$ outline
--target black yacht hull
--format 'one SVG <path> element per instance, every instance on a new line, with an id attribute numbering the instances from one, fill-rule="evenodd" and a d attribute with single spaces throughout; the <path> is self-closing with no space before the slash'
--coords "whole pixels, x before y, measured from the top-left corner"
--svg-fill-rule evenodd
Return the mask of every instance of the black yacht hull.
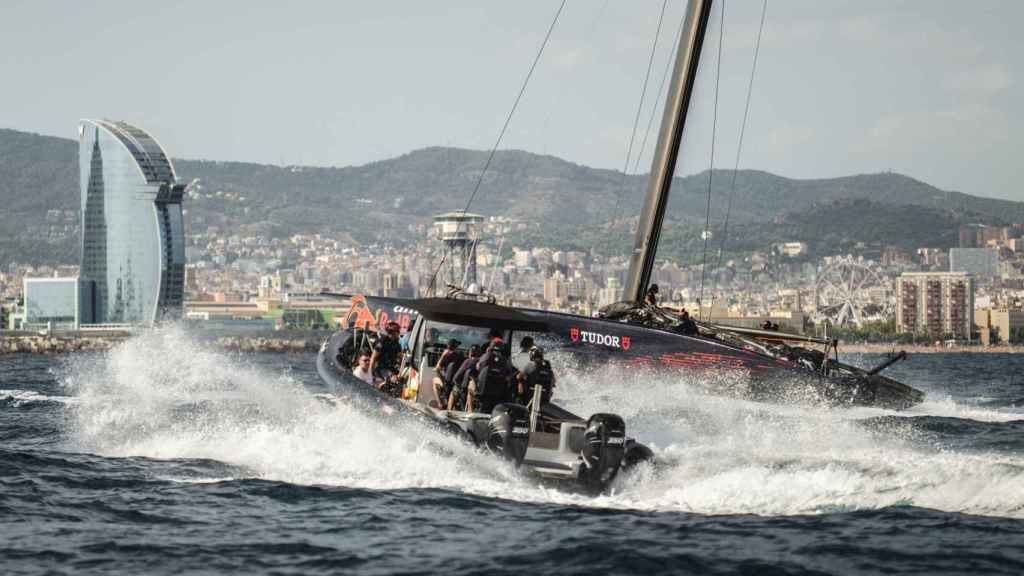
<path id="1" fill-rule="evenodd" d="M 558 350 L 571 353 L 584 369 L 589 366 L 617 365 L 627 369 L 648 370 L 654 373 L 683 374 L 708 388 L 710 392 L 760 401 L 788 403 L 819 403 L 836 406 L 871 406 L 899 410 L 905 409 L 922 401 L 924 396 L 919 390 L 895 380 L 832 361 L 828 371 L 811 369 L 798 361 L 775 357 L 714 337 L 680 334 L 666 330 L 611 320 L 556 312 L 505 308 L 515 311 L 520 321 L 537 324 L 536 332 L 549 351 Z M 416 305 L 425 301 L 356 296 L 347 319 L 349 325 L 375 329 L 387 319 L 396 319 L 410 324 L 417 316 Z"/>

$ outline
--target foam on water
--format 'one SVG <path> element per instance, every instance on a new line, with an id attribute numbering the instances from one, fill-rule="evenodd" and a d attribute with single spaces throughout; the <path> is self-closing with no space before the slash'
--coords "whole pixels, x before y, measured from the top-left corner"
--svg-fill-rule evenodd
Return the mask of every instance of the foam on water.
<path id="1" fill-rule="evenodd" d="M 36 391 L 15 389 L 4 389 L 0 391 L 0 402 L 8 402 L 15 406 L 19 406 L 39 402 L 50 402 L 67 403 L 74 400 L 66 396 L 53 396 L 42 394 Z"/>
<path id="2" fill-rule="evenodd" d="M 429 486 L 457 488 L 470 481 L 496 492 L 514 473 L 495 459 L 486 457 L 453 438 L 408 421 L 390 423 L 340 402 L 326 402 L 287 374 L 271 374 L 246 365 L 245 358 L 208 350 L 189 339 L 181 329 L 171 328 L 135 337 L 98 358 L 73 364 L 64 381 L 79 400 L 69 419 L 69 434 L 76 449 L 114 457 L 187 458 L 211 459 L 242 467 L 254 477 L 303 484 L 332 484 L 375 489 L 387 489 Z"/>
<path id="3" fill-rule="evenodd" d="M 417 421 L 375 415 L 342 400 L 324 401 L 316 382 L 299 382 L 287 373 L 276 374 L 247 365 L 245 357 L 208 350 L 174 327 L 133 338 L 103 356 L 74 362 L 63 380 L 78 401 L 70 407 L 69 434 L 77 449 L 114 457 L 207 458 L 238 466 L 255 477 L 302 484 L 327 484 L 373 489 L 440 488 L 525 501 L 707 513 L 802 514 L 906 505 L 990 515 L 1024 517 L 1024 460 L 1019 453 L 966 453 L 920 441 L 913 427 L 897 419 L 882 425 L 865 425 L 875 417 L 895 413 L 872 408 L 838 409 L 801 405 L 769 405 L 706 394 L 706 381 L 609 370 L 583 371 L 560 365 L 556 399 L 577 413 L 614 412 L 625 417 L 630 434 L 653 447 L 660 463 L 620 478 L 611 493 L 593 499 L 546 488 L 516 475 L 505 464 Z M 929 410 L 1001 423 L 999 412 L 941 402 L 916 408 L 912 415 L 928 415 Z"/>
<path id="4" fill-rule="evenodd" d="M 628 374 L 604 371 L 599 381 L 580 377 L 559 388 L 566 406 L 583 414 L 611 407 L 631 424 L 630 432 L 642 439 L 655 439 L 660 457 L 671 464 L 646 476 L 622 481 L 614 497 L 619 504 L 648 509 L 681 509 L 705 513 L 799 514 L 838 510 L 869 509 L 905 504 L 944 510 L 1024 517 L 1024 460 L 1019 453 L 963 453 L 921 441 L 912 425 L 901 419 L 879 426 L 865 425 L 877 416 L 899 414 L 876 408 L 846 409 L 807 405 L 771 405 L 705 394 L 706 383 L 649 374 Z M 927 404 L 909 415 L 971 414 L 987 421 L 1004 421 L 1002 412 L 958 409 L 941 402 L 941 414 L 929 414 Z"/>
<path id="5" fill-rule="evenodd" d="M 1024 419 L 1024 409 L 1008 406 L 997 408 L 963 404 L 956 401 L 949 395 L 938 398 L 927 397 L 924 402 L 908 410 L 906 414 L 919 415 L 939 416 L 974 420 L 981 422 L 1009 422 Z"/>

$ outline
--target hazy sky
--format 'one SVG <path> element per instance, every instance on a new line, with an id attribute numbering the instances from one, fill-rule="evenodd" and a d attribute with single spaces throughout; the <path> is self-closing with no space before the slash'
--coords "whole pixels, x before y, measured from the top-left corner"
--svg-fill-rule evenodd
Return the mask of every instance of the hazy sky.
<path id="1" fill-rule="evenodd" d="M 174 156 L 284 164 L 349 165 L 384 159 L 433 144 L 490 149 L 558 5 L 558 0 L 470 1 L 177 2 L 4 0 L 0 5 L 0 126 L 74 138 L 79 117 L 126 119 L 152 132 Z M 1024 123 L 1017 111 L 1024 99 L 1023 1 L 770 0 L 741 165 L 800 179 L 896 170 L 943 188 L 1024 201 L 1017 178 Z M 569 0 L 502 146 L 555 155 L 588 166 L 622 169 L 662 1 L 658 0 Z M 732 168 L 762 0 L 731 0 L 726 3 L 715 166 Z M 715 61 L 719 31 L 717 10 L 702 64 L 700 88 L 679 174 L 709 167 Z M 669 0 L 636 147 L 640 142 L 685 3 Z M 639 169 L 647 172 L 660 112 Z"/>

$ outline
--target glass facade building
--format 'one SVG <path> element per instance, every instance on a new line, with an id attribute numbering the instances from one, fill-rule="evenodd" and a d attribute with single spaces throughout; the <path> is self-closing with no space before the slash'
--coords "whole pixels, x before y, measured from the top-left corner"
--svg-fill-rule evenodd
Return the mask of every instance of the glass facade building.
<path id="1" fill-rule="evenodd" d="M 949 253 L 950 272 L 965 272 L 971 274 L 980 279 L 989 279 L 999 275 L 999 265 L 998 250 L 990 248 L 950 248 Z"/>
<path id="2" fill-rule="evenodd" d="M 24 278 L 24 312 L 23 327 L 37 327 L 48 326 L 61 329 L 77 329 L 79 325 L 92 323 L 94 319 L 89 315 L 91 311 L 89 304 L 93 299 L 93 283 L 75 278 Z"/>
<path id="3" fill-rule="evenodd" d="M 178 183 L 172 164 L 163 149 L 152 136 L 140 129 L 124 122 L 101 120 L 83 120 L 79 127 L 79 156 L 82 211 L 82 247 L 81 280 L 93 283 L 91 313 L 94 323 L 152 324 L 163 319 L 180 317 L 183 304 L 185 259 L 182 202 L 185 186 Z"/>

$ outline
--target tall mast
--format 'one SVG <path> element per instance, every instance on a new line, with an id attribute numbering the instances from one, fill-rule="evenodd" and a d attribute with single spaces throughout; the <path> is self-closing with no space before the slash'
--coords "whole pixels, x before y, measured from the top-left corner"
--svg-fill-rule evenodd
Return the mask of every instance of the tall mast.
<path id="1" fill-rule="evenodd" d="M 689 0 L 684 27 L 677 54 L 649 179 L 643 208 L 641 212 L 624 292 L 625 299 L 638 303 L 642 302 L 650 280 L 672 181 L 679 152 L 689 105 L 700 60 L 701 50 L 712 6 L 712 0 Z"/>

